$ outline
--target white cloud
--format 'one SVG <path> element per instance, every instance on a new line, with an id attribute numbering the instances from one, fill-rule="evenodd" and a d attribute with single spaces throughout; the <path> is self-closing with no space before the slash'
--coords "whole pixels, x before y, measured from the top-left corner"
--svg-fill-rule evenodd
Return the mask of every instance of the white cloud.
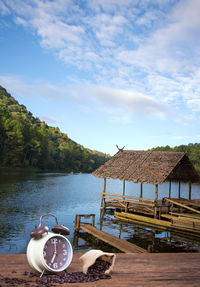
<path id="1" fill-rule="evenodd" d="M 106 46 L 114 46 L 116 45 L 115 41 L 118 36 L 122 33 L 124 29 L 123 27 L 128 21 L 123 16 L 119 15 L 111 15 L 103 13 L 101 13 L 96 15 L 88 17 L 87 21 L 90 26 L 94 32 L 98 41 L 99 41 L 101 45 Z"/>
<path id="2" fill-rule="evenodd" d="M 157 100 L 154 98 L 135 91 L 127 91 L 119 89 L 115 89 L 101 86 L 92 86 L 89 84 L 85 84 L 81 86 L 75 85 L 77 86 L 70 87 L 70 94 L 79 104 L 92 105 L 94 110 L 100 111 L 107 115 L 111 121 L 120 121 L 125 123 L 129 123 L 133 121 L 135 116 L 143 116 L 164 119 L 173 114 L 173 109 L 170 110 L 168 105 Z"/>
<path id="3" fill-rule="evenodd" d="M 0 14 L 5 15 L 5 14 L 9 14 L 9 9 L 2 0 L 0 0 Z"/>
<path id="4" fill-rule="evenodd" d="M 42 119 L 40 120 L 47 122 L 49 124 L 57 124 L 62 122 L 58 119 L 54 117 L 50 116 L 44 116 L 40 118 Z"/>
<path id="5" fill-rule="evenodd" d="M 91 97 L 92 101 L 96 102 L 98 106 L 101 105 L 106 108 L 109 113 L 115 115 L 115 116 L 120 114 L 122 118 L 124 118 L 127 122 L 129 121 L 137 115 L 143 115 L 157 117 L 162 119 L 166 118 L 169 113 L 168 105 L 163 104 L 152 97 L 133 91 L 128 91 L 117 89 L 113 89 L 105 87 L 95 86 L 97 87 L 90 87 L 86 88 L 87 94 Z"/>
<path id="6" fill-rule="evenodd" d="M 92 110 L 100 111 L 106 114 L 111 121 L 119 120 L 123 122 L 129 123 L 133 120 L 135 116 L 140 115 L 154 117 L 161 119 L 165 119 L 171 113 L 167 105 L 160 102 L 152 97 L 141 94 L 134 91 L 127 91 L 99 86 L 90 86 L 89 84 L 79 85 L 75 84 L 70 86 L 65 83 L 58 86 L 51 84 L 38 82 L 30 84 L 25 83 L 22 78 L 17 78 L 9 76 L 0 76 L 0 84 L 9 90 L 13 96 L 17 96 L 18 99 L 25 97 L 42 99 L 45 101 L 56 101 L 64 104 L 67 102 L 74 102 L 82 108 L 83 104 L 86 107 L 92 106 Z"/>
<path id="7" fill-rule="evenodd" d="M 192 110 L 198 112 L 200 111 L 200 98 L 198 99 L 192 99 L 187 101 L 188 106 L 191 107 Z"/>
<path id="8" fill-rule="evenodd" d="M 22 77 L 0 75 L 0 85 L 7 89 L 12 95 L 13 96 L 19 98 L 26 98 L 24 97 L 38 99 L 49 101 L 50 99 L 51 101 L 62 100 L 62 98 L 68 96 L 68 99 L 70 99 L 70 94 L 66 91 L 65 87 L 58 86 L 48 83 L 41 82 L 37 81 L 30 83 L 32 84 L 27 84 Z"/>
<path id="9" fill-rule="evenodd" d="M 32 0 L 24 0 L 19 3 L 13 0 L 0 1 L 0 9 L 2 14 L 11 13 L 17 24 L 30 29 L 38 36 L 42 47 L 52 50 L 60 60 L 87 73 L 93 74 L 89 87 L 79 87 L 70 90 L 74 97 L 80 100 L 79 93 L 80 89 L 85 90 L 86 100 L 99 102 L 102 109 L 114 117 L 120 111 L 122 117 L 128 122 L 134 114 L 148 114 L 163 118 L 169 113 L 169 105 L 178 112 L 182 109 L 184 113 L 184 118 L 192 119 L 192 114 L 200 110 L 199 98 L 200 92 L 199 84 L 200 80 L 200 19 L 199 15 L 200 7 L 200 0 L 140 0 L 95 0 L 85 1 L 81 4 L 71 0 L 56 0 L 52 1 Z M 48 85 L 34 84 L 37 89 L 49 95 L 55 90 L 65 97 L 66 93 L 61 89 Z M 15 92 L 20 88 L 16 84 Z M 128 120 L 124 113 L 128 113 Z M 91 87 L 91 82 L 96 83 Z"/>
<path id="10" fill-rule="evenodd" d="M 137 49 L 125 49 L 118 54 L 118 59 L 128 65 L 141 68 L 148 73 L 152 71 L 160 73 L 179 73 L 191 71 L 195 62 L 191 62 L 200 50 L 196 50 L 200 43 L 200 38 L 198 37 L 200 29 L 200 19 L 199 14 L 200 2 L 195 0 L 192 1 L 181 1 L 181 4 L 184 2 L 185 5 L 179 5 L 176 6 L 172 15 L 168 17 L 167 21 L 164 26 L 150 32 L 146 39 L 141 43 Z M 197 64 L 199 64 L 199 58 Z"/>

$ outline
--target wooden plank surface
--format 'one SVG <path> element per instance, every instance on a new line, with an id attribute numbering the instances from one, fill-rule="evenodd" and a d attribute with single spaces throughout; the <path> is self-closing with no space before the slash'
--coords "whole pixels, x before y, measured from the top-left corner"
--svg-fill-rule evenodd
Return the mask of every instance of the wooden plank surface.
<path id="1" fill-rule="evenodd" d="M 186 286 L 195 287 L 200 287 L 200 253 L 155 253 L 150 254 L 146 253 L 134 254 L 124 254 L 120 253 L 116 255 L 116 260 L 114 268 L 111 274 L 111 279 L 103 279 L 98 281 L 86 283 L 75 283 L 53 284 L 51 285 L 65 287 L 70 286 L 75 287 L 79 286 L 86 287 L 92 286 L 102 287 L 108 285 L 118 287 L 126 287 L 130 286 L 139 287 L 146 286 L 151 287 L 155 286 L 164 287 L 182 287 Z M 35 277 L 31 278 L 27 278 L 28 275 L 24 275 L 24 272 L 33 272 L 29 266 L 25 255 L 23 254 L 18 255 L 14 254 L 6 255 L 0 254 L 0 281 L 2 277 L 14 278 L 30 280 L 32 281 L 28 285 L 24 283 L 17 286 L 36 286 Z M 68 273 L 82 271 L 82 267 L 79 259 L 82 254 L 80 253 L 75 253 L 71 265 L 67 268 Z M 10 287 L 13 285 L 9 285 L 2 281 L 0 282 L 0 286 L 5 287 Z"/>
<path id="2" fill-rule="evenodd" d="M 147 252 L 146 250 L 140 247 L 125 240 L 123 240 L 107 233 L 94 227 L 94 226 L 86 224 L 81 224 L 79 228 L 91 234 L 97 238 L 107 243 L 123 252 L 128 253 L 142 253 Z"/>

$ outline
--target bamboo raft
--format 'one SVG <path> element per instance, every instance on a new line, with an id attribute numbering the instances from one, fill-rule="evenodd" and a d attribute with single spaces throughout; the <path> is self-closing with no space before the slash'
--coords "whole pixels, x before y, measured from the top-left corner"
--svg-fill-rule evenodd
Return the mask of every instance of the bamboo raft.
<path id="1" fill-rule="evenodd" d="M 117 237 L 107 233 L 94 227 L 94 221 L 95 215 L 93 214 L 86 214 L 88 215 L 82 214 L 77 214 L 75 218 L 75 229 L 78 233 L 80 229 L 88 233 L 112 246 L 125 253 L 143 253 L 147 252 L 146 250 L 140 247 L 125 240 L 118 238 Z M 91 224 L 81 223 L 81 217 L 88 218 L 92 217 L 92 226 Z"/>
<path id="2" fill-rule="evenodd" d="M 91 287 L 95 286 L 100 287 L 104 287 L 107 283 L 111 287 L 113 286 L 118 287 L 128 287 L 132 286 L 139 287 L 143 286 L 154 287 L 181 287 L 186 286 L 195 287 L 199 287 L 200 277 L 200 253 L 155 253 L 157 254 L 139 253 L 131 254 L 117 253 L 116 256 L 115 266 L 111 274 L 111 279 L 102 280 L 86 283 L 65 283 L 61 285 L 55 283 L 52 285 L 66 287 L 70 285 L 74 287 L 80 286 L 85 287 Z M 28 264 L 27 259 L 25 254 L 0 254 L 0 285 L 3 287 L 20 286 L 18 287 L 37 286 L 36 281 L 37 277 L 29 277 L 26 273 L 34 272 Z M 82 254 L 80 253 L 75 253 L 71 263 L 67 270 L 69 272 L 75 272 L 82 271 L 82 267 L 79 259 Z M 9 282 L 16 279 L 25 280 L 31 280 L 28 284 L 23 283 L 18 285 L 14 285 L 10 283 L 7 284 L 1 279 L 7 277 Z"/>
<path id="3" fill-rule="evenodd" d="M 187 217 L 173 216 L 168 215 L 164 215 L 162 216 L 169 219 L 173 221 L 170 221 L 162 220 L 149 217 L 136 214 L 127 213 L 123 212 L 115 212 L 114 214 L 115 218 L 131 223 L 140 223 L 143 225 L 156 227 L 162 230 L 173 231 L 171 230 L 176 231 L 179 233 L 190 235 L 191 237 L 195 237 L 199 239 L 200 235 L 199 221 L 198 219 L 195 223 L 195 219 L 191 218 L 187 219 Z M 192 229 L 191 226 L 196 227 Z M 196 224 L 196 226 L 193 225 Z"/>

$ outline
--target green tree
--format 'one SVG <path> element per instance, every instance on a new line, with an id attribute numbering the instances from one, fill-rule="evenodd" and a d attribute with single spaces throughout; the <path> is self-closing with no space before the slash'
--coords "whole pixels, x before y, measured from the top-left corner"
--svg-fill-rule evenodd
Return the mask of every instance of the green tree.
<path id="1" fill-rule="evenodd" d="M 0 86 L 0 162 L 0 166 L 33 166 L 42 169 L 61 169 L 70 172 L 91 172 L 100 162 L 103 163 L 110 157 L 102 153 L 98 153 L 87 149 L 73 141 L 65 134 L 60 131 L 58 127 L 49 127 L 45 122 L 41 122 L 38 117 L 33 117 L 32 113 L 28 111 L 24 105 L 20 105 L 11 95 L 7 93 L 5 89 Z"/>

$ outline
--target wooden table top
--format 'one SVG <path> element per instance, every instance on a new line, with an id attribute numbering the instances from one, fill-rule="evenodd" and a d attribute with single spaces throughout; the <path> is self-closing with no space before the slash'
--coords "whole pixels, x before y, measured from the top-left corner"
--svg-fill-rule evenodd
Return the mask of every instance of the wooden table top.
<path id="1" fill-rule="evenodd" d="M 105 286 L 109 283 L 109 287 L 116 286 L 114 287 L 139 286 L 158 286 L 160 287 L 165 286 L 169 287 L 173 286 L 178 287 L 188 286 L 196 287 L 200 287 L 200 253 L 139 253 L 131 254 L 117 253 L 115 265 L 113 270 L 111 273 L 111 279 L 102 279 L 94 282 L 82 283 L 71 283 L 57 284 L 53 283 L 51 286 L 61 286 L 65 287 L 70 285 L 74 287 L 79 286 L 85 287 L 92 286 Z M 30 272 L 34 272 L 29 266 L 25 254 L 0 254 L 0 286 L 3 287 L 7 286 L 8 287 L 22 286 L 29 287 L 37 286 L 36 281 L 36 277 L 29 278 Z M 66 271 L 71 272 L 75 272 L 82 271 L 82 267 L 79 259 L 82 253 L 75 253 L 72 262 Z M 5 278 L 11 279 L 16 278 L 26 280 L 31 280 L 31 282 L 22 282 L 22 284 L 16 284 L 11 281 L 7 280 L 7 284 Z"/>

